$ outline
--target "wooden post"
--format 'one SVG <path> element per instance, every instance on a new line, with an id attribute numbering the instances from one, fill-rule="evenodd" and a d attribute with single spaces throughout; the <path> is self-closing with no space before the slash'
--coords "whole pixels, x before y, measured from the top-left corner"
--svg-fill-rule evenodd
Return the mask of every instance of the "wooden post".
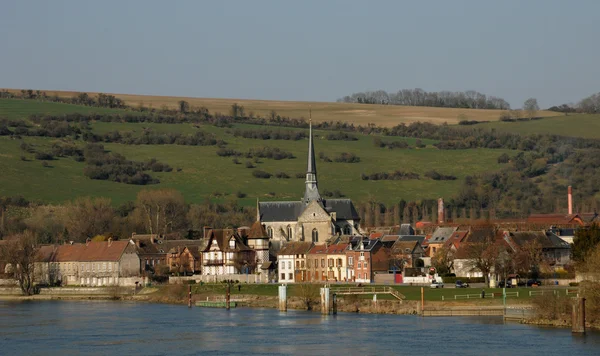
<path id="1" fill-rule="evenodd" d="M 574 302 L 572 308 L 572 333 L 585 333 L 585 298 L 574 298 Z"/>
<path id="2" fill-rule="evenodd" d="M 329 294 L 330 290 L 328 287 L 324 287 L 320 289 L 321 293 L 321 311 L 323 315 L 328 315 L 330 310 L 329 299 Z"/>
<path id="3" fill-rule="evenodd" d="M 226 290 L 226 309 L 229 310 L 230 308 L 230 283 L 227 283 Z"/>
<path id="4" fill-rule="evenodd" d="M 335 315 L 337 314 L 337 294 L 335 293 L 333 293 L 332 300 L 332 314 Z"/>
<path id="5" fill-rule="evenodd" d="M 191 285 L 189 285 L 188 298 L 188 308 L 191 308 L 192 306 L 192 290 Z"/>
<path id="6" fill-rule="evenodd" d="M 423 316 L 424 308 L 424 289 L 425 288 L 421 287 L 421 313 Z"/>
<path id="7" fill-rule="evenodd" d="M 286 285 L 283 284 L 279 286 L 279 311 L 282 312 L 286 312 L 287 310 L 287 294 Z"/>

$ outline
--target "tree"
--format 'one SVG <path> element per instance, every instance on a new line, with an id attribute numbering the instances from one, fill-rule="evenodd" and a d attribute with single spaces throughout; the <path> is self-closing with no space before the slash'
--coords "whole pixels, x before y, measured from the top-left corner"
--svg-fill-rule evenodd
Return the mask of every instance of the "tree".
<path id="1" fill-rule="evenodd" d="M 22 292 L 25 295 L 32 295 L 34 291 L 34 279 L 35 265 L 38 249 L 35 245 L 34 235 L 29 231 L 24 232 L 13 236 L 5 241 L 0 247 L 0 259 L 6 263 L 9 275 L 18 282 Z"/>
<path id="2" fill-rule="evenodd" d="M 431 265 L 436 268 L 437 272 L 442 275 L 451 273 L 454 265 L 454 252 L 451 248 L 447 246 L 443 246 L 437 250 L 434 256 L 431 260 Z"/>
<path id="3" fill-rule="evenodd" d="M 540 109 L 536 99 L 534 98 L 528 98 L 524 103 L 523 108 L 526 112 L 529 118 L 535 118 L 537 113 Z"/>
<path id="4" fill-rule="evenodd" d="M 536 239 L 526 242 L 520 247 L 514 258 L 515 267 L 518 272 L 523 275 L 530 274 L 530 278 L 537 279 L 540 271 L 546 264 L 542 249 L 542 244 Z"/>
<path id="5" fill-rule="evenodd" d="M 183 100 L 182 100 L 178 102 L 179 107 L 179 111 L 182 113 L 186 113 L 189 112 L 190 106 L 188 102 Z"/>
<path id="6" fill-rule="evenodd" d="M 65 220 L 64 225 L 68 232 L 70 238 L 77 241 L 83 241 L 89 238 L 109 232 L 112 226 L 114 214 L 114 210 L 111 204 L 111 200 L 106 198 L 97 198 L 83 197 L 67 204 L 65 208 Z"/>
<path id="7" fill-rule="evenodd" d="M 575 261 L 580 263 L 584 262 L 588 254 L 597 246 L 599 246 L 600 240 L 600 225 L 594 224 L 589 227 L 576 230 L 573 243 L 572 250 L 572 257 Z"/>
<path id="8" fill-rule="evenodd" d="M 244 107 L 236 103 L 235 103 L 233 104 L 232 104 L 230 112 L 231 116 L 235 119 L 242 118 L 245 116 Z"/>
<path id="9" fill-rule="evenodd" d="M 312 310 L 314 304 L 316 304 L 320 299 L 320 291 L 321 285 L 309 283 L 301 283 L 296 285 L 298 292 L 299 297 L 303 303 L 307 310 Z"/>
<path id="10" fill-rule="evenodd" d="M 186 211 L 186 206 L 183 195 L 174 189 L 166 189 L 150 190 L 146 189 L 139 192 L 136 199 L 136 209 L 146 229 L 150 234 L 157 235 L 163 235 L 181 227 L 185 221 Z"/>
<path id="11" fill-rule="evenodd" d="M 467 264 L 472 270 L 481 271 L 485 279 L 485 283 L 489 286 L 489 275 L 492 269 L 495 265 L 500 251 L 499 245 L 494 240 L 491 236 L 481 241 L 463 243 L 460 248 L 464 250 L 464 255 L 467 259 Z"/>

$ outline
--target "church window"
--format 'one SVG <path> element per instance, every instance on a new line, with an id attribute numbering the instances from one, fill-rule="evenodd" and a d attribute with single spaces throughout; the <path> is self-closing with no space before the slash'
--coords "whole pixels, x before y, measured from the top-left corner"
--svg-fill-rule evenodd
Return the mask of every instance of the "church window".
<path id="1" fill-rule="evenodd" d="M 291 240 L 293 236 L 292 235 L 292 230 L 291 226 L 288 225 L 287 228 L 287 236 L 288 240 Z"/>
<path id="2" fill-rule="evenodd" d="M 272 227 L 268 227 L 267 230 L 267 234 L 269 238 L 272 238 L 273 236 L 273 231 Z"/>
<path id="3" fill-rule="evenodd" d="M 312 230 L 312 242 L 318 242 L 318 232 L 316 228 Z"/>
<path id="4" fill-rule="evenodd" d="M 351 227 L 350 225 L 346 225 L 344 228 L 344 234 L 347 235 L 351 235 L 352 232 Z"/>

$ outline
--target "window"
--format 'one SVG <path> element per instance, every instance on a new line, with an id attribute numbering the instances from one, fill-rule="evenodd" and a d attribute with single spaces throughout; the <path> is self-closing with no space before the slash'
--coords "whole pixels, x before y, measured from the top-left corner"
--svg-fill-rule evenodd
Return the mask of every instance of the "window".
<path id="1" fill-rule="evenodd" d="M 328 267 L 332 267 L 334 266 L 333 259 L 328 259 Z"/>
<path id="2" fill-rule="evenodd" d="M 360 256 L 363 257 L 364 257 L 364 252 L 360 252 Z"/>
<path id="3" fill-rule="evenodd" d="M 281 280 L 285 280 L 285 273 L 281 273 Z"/>
<path id="4" fill-rule="evenodd" d="M 305 262 L 303 259 L 301 262 L 301 268 L 304 269 L 305 267 Z"/>
<path id="5" fill-rule="evenodd" d="M 353 264 L 353 256 L 349 256 L 351 257 L 348 257 L 348 263 L 351 267 Z"/>
<path id="6" fill-rule="evenodd" d="M 321 267 L 324 268 L 325 268 L 325 259 L 323 258 L 321 258 Z"/>
<path id="7" fill-rule="evenodd" d="M 289 273 L 288 275 L 288 279 L 291 280 L 293 280 L 293 273 Z"/>
<path id="8" fill-rule="evenodd" d="M 361 266 L 362 266 L 360 260 L 358 263 L 358 267 L 360 270 Z"/>
<path id="9" fill-rule="evenodd" d="M 287 263 L 288 267 L 288 269 L 291 270 L 292 268 L 291 261 L 288 261 L 288 265 Z"/>
<path id="10" fill-rule="evenodd" d="M 287 228 L 287 239 L 290 240 L 291 240 L 293 236 L 292 235 L 292 230 L 291 226 L 288 225 Z"/>
<path id="11" fill-rule="evenodd" d="M 436 253 L 436 247 L 432 247 L 433 251 L 433 253 Z"/>
<path id="12" fill-rule="evenodd" d="M 342 265 L 342 260 L 343 259 L 339 258 L 337 260 L 337 267 L 341 267 Z"/>
<path id="13" fill-rule="evenodd" d="M 269 238 L 272 238 L 273 236 L 273 231 L 272 227 L 268 227 L 267 230 L 267 234 Z"/>
<path id="14" fill-rule="evenodd" d="M 316 228 L 312 230 L 312 242 L 318 242 L 318 232 Z"/>
<path id="15" fill-rule="evenodd" d="M 307 261 L 307 268 L 311 268 L 311 261 L 309 258 Z"/>
<path id="16" fill-rule="evenodd" d="M 296 269 L 300 269 L 300 261 L 296 261 Z"/>
<path id="17" fill-rule="evenodd" d="M 111 262 L 109 262 L 108 265 L 108 271 L 111 272 L 112 271 L 112 267 L 113 263 Z"/>
<path id="18" fill-rule="evenodd" d="M 93 273 L 95 270 L 95 263 L 91 263 L 91 269 Z"/>
<path id="19" fill-rule="evenodd" d="M 350 225 L 346 225 L 344 228 L 344 234 L 347 235 L 351 235 L 352 231 L 351 227 Z"/>
<path id="20" fill-rule="evenodd" d="M 235 240 L 233 239 L 232 238 L 229 242 L 229 247 L 234 249 L 235 247 Z"/>
<path id="21" fill-rule="evenodd" d="M 106 271 L 107 269 L 107 264 L 108 263 L 104 262 L 102 264 L 102 271 Z"/>

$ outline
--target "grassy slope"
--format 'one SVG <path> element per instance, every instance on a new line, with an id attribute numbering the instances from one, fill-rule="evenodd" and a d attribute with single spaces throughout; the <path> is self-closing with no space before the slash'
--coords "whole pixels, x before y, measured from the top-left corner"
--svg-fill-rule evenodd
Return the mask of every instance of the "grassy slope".
<path id="1" fill-rule="evenodd" d="M 494 122 L 479 124 L 474 127 L 481 128 L 492 128 L 499 131 L 510 132 L 525 134 L 553 134 L 576 137 L 592 138 L 596 138 L 600 137 L 600 115 L 582 114 L 552 117 L 532 121 L 514 122 Z"/>
<path id="2" fill-rule="evenodd" d="M 504 150 L 478 149 L 474 150 L 441 151 L 429 146 L 425 149 L 395 150 L 377 148 L 372 144 L 373 137 L 360 135 L 358 141 L 328 141 L 322 138 L 326 132 L 317 131 L 318 137 L 315 144 L 317 154 L 322 151 L 331 157 L 342 152 L 356 153 L 361 159 L 361 163 L 355 164 L 317 162 L 321 190 L 340 190 L 355 201 L 369 198 L 388 203 L 402 199 L 411 200 L 453 196 L 466 175 L 498 169 L 496 159 Z M 106 144 L 107 149 L 124 154 L 128 159 L 145 160 L 154 157 L 176 168 L 181 167 L 182 172 L 160 173 L 151 173 L 161 180 L 161 184 L 150 187 L 171 187 L 180 190 L 189 202 L 199 202 L 212 197 L 214 192 L 227 194 L 222 199 L 233 198 L 239 190 L 248 195 L 243 204 L 253 204 L 256 198 L 265 199 L 299 199 L 303 193 L 303 179 L 257 179 L 252 176 L 252 170 L 244 167 L 245 159 L 239 159 L 243 164 L 235 165 L 230 158 L 216 156 L 217 147 L 202 147 L 167 145 L 136 145 Z M 45 168 L 28 153 L 28 161 L 21 161 L 20 140 L 0 136 L 0 195 L 14 195 L 21 194 L 28 198 L 52 202 L 69 200 L 81 195 L 108 196 L 118 203 L 134 199 L 137 192 L 145 187 L 102 181 L 91 180 L 83 176 L 84 163 L 76 162 L 70 158 L 61 158 L 50 162 L 51 168 Z M 244 152 L 253 147 L 272 146 L 293 152 L 298 158 L 278 161 L 264 159 L 257 168 L 273 173 L 283 171 L 292 177 L 305 171 L 306 163 L 307 140 L 295 141 L 279 141 L 236 138 L 231 134 L 232 130 L 207 125 L 200 128 L 214 133 L 228 142 L 228 147 Z M 89 112 L 97 109 L 72 105 L 16 100 L 0 100 L 0 113 L 13 118 L 25 117 L 30 114 L 44 112 Z M 361 173 L 388 172 L 399 170 L 416 172 L 421 174 L 432 169 L 459 177 L 457 181 L 433 181 L 429 179 L 401 181 L 364 181 L 360 179 Z M 155 131 L 191 133 L 199 129 L 190 124 L 152 124 L 102 123 L 92 124 L 94 132 L 101 133 L 114 130 L 133 131 L 139 135 L 145 127 Z M 24 137 L 24 141 L 41 147 L 51 145 L 53 138 Z M 251 125 L 239 125 L 240 128 L 261 128 Z M 275 130 L 293 130 L 297 129 L 269 127 Z M 398 140 L 402 138 L 386 137 L 387 141 Z M 433 142 L 424 140 L 427 145 Z"/>
<path id="3" fill-rule="evenodd" d="M 212 112 L 229 113 L 232 104 L 237 103 L 244 106 L 247 113 L 253 112 L 258 115 L 266 116 L 274 109 L 279 115 L 297 118 L 303 117 L 308 118 L 309 107 L 312 111 L 312 116 L 315 121 L 340 121 L 363 125 L 374 123 L 379 126 L 385 126 L 389 127 L 404 123 L 419 121 L 426 121 L 438 124 L 446 122 L 450 124 L 458 123 L 460 114 L 464 115 L 466 119 L 482 121 L 494 121 L 499 119 L 502 110 L 487 110 L 465 109 L 379 105 L 318 102 L 301 102 L 258 100 L 201 98 L 158 96 L 121 94 L 112 94 L 122 99 L 129 105 L 136 106 L 143 105 L 147 107 L 160 108 L 164 106 L 176 108 L 179 100 L 187 100 L 192 107 L 206 107 Z M 57 91 L 45 91 L 49 95 L 56 95 L 64 97 L 72 97 L 78 92 Z M 540 111 L 537 115 L 544 116 L 557 116 L 556 112 Z M 20 90 L 10 90 L 9 91 L 20 92 Z"/>

